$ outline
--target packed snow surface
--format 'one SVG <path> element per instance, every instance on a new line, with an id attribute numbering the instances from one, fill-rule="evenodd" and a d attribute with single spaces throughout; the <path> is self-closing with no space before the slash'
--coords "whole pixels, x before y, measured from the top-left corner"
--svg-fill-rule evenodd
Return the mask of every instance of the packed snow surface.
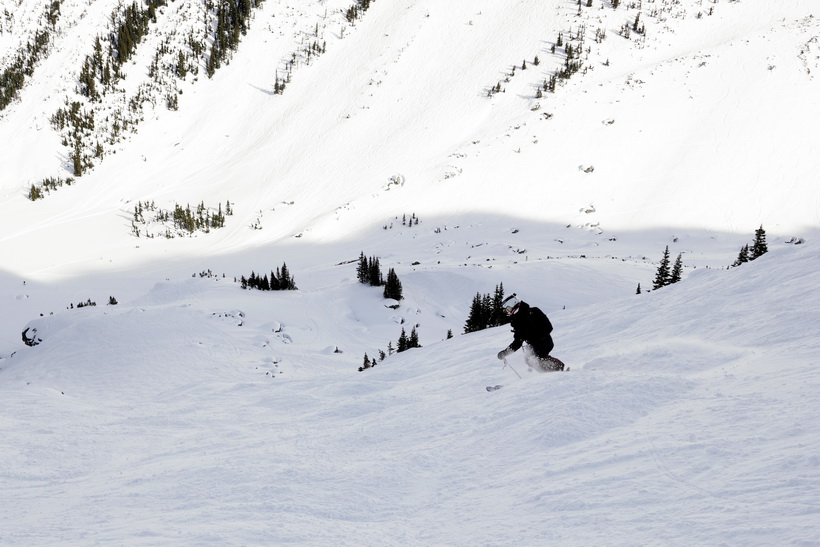
<path id="1" fill-rule="evenodd" d="M 31 202 L 28 189 L 46 177 L 71 176 L 69 154 L 49 119 L 76 87 L 79 67 L 118 3 L 63 0 L 53 42 L 14 102 L 0 113 L 0 365 L 0 545 L 280 545 L 820 545 L 820 293 L 819 229 L 820 12 L 815 2 L 694 1 L 604 2 L 379 0 L 352 26 L 341 15 L 350 2 L 268 0 L 256 12 L 237 52 L 211 79 L 201 72 L 178 83 L 178 111 L 145 101 L 143 121 L 76 182 Z M 513 339 L 507 326 L 462 335 L 472 299 L 500 285 L 547 313 L 555 327 L 556 356 L 571 370 L 547 375 L 529 371 L 520 351 L 503 364 L 495 355 Z M 125 96 L 138 88 L 158 45 L 182 39 L 201 6 L 193 0 L 177 0 L 160 9 L 122 84 Z M 234 208 L 223 228 L 170 238 L 162 221 L 134 222 L 136 204 L 225 206 Z M 39 27 L 46 2 L 0 0 L 0 70 Z M 355 278 L 360 252 L 397 271 L 405 299 L 395 302 Z M 584 34 L 583 69 L 547 92 L 542 85 L 564 62 L 565 50 L 552 44 Z M 287 58 L 319 33 L 327 51 L 295 68 L 284 95 L 272 91 Z M 298 291 L 242 290 L 240 278 L 271 272 L 286 263 Z M 685 265 L 682 282 L 650 291 L 660 257 L 666 248 Z M 767 229 L 769 253 L 735 268 L 728 268 L 761 225 Z M 423 347 L 393 354 L 360 373 L 364 358 L 377 359 L 414 328 Z M 103 99 L 113 109 L 120 95 Z"/>

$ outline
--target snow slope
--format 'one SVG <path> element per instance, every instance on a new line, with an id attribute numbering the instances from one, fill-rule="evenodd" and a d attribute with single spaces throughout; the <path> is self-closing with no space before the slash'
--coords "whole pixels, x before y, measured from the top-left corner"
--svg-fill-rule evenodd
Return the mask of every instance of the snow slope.
<path id="1" fill-rule="evenodd" d="M 493 545 L 578 544 L 817 544 L 820 480 L 817 390 L 819 386 L 816 295 L 803 289 L 818 284 L 817 251 L 808 246 L 782 248 L 732 271 L 702 270 L 677 286 L 574 310 L 551 310 L 559 355 L 573 370 L 545 375 L 529 373 L 518 354 L 509 361 L 523 380 L 492 357 L 511 339 L 505 327 L 433 342 L 390 358 L 362 374 L 332 366 L 346 358 L 326 346 L 329 333 L 349 343 L 396 312 L 412 320 L 412 302 L 392 312 L 370 288 L 336 289 L 352 299 L 318 298 L 309 292 L 252 294 L 223 279 L 203 278 L 163 283 L 135 302 L 76 310 L 33 321 L 45 341 L 1 362 L 4 447 L 3 493 L 7 501 L 0 538 L 7 544 L 101 543 L 394 545 L 403 544 Z M 446 301 L 448 286 L 427 293 Z M 505 384 L 501 391 L 486 393 L 484 385 Z"/>
<path id="2" fill-rule="evenodd" d="M 354 26 L 342 22 L 347 2 L 267 0 L 231 61 L 214 75 L 179 81 L 179 111 L 145 105 L 145 120 L 88 174 L 32 203 L 27 189 L 46 176 L 69 176 L 68 156 L 47 120 L 74 86 L 81 62 L 115 4 L 64 0 L 56 43 L 28 81 L 19 100 L 0 114 L 0 426 L 2 430 L 0 544 L 280 544 L 341 545 L 820 544 L 817 296 L 820 193 L 816 133 L 820 23 L 813 2 L 649 1 L 636 6 L 551 1 L 378 0 Z M 504 370 L 494 355 L 512 339 L 506 327 L 461 336 L 471 298 L 500 284 L 547 312 L 555 326 L 556 354 L 573 369 L 565 374 L 530 374 L 518 354 Z M 171 211 L 175 203 L 234 204 L 224 229 L 166 240 L 161 223 L 140 224 L 141 238 L 132 233 L 134 205 L 147 199 Z M 127 89 L 137 89 L 157 44 L 198 19 L 199 2 L 178 0 L 164 9 L 128 70 Z M 1 1 L 0 63 L 31 33 L 45 3 Z M 395 310 L 378 290 L 356 282 L 355 259 L 363 252 L 396 269 L 406 296 Z M 584 24 L 584 71 L 537 99 L 536 90 L 565 59 L 555 38 L 571 36 Z M 293 51 L 318 27 L 328 52 L 296 68 L 284 95 L 273 95 L 273 83 Z M 295 277 L 298 292 L 242 291 L 234 279 L 278 268 L 285 261 Z M 686 267 L 682 283 L 647 293 L 666 246 Z M 726 269 L 760 224 L 768 230 L 770 253 L 739 268 Z M 365 352 L 372 358 L 415 326 L 423 347 L 390 357 L 359 374 Z M 621 35 L 639 13 L 647 34 Z M 35 328 L 43 343 L 27 348 L 20 337 Z M 415 213 L 418 226 L 401 222 Z"/>

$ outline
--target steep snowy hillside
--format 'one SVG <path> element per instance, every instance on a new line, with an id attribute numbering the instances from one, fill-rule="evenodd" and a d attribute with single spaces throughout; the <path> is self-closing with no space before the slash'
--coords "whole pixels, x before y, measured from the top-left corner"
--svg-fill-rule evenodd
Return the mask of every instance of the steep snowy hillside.
<path id="1" fill-rule="evenodd" d="M 812 3 L 792 0 L 762 9 L 751 2 L 659 1 L 645 4 L 598 2 L 581 6 L 574 2 L 374 1 L 350 23 L 344 2 L 264 2 L 253 10 L 235 51 L 208 77 L 217 24 L 197 1 L 158 3 L 141 40 L 120 71 L 125 75 L 96 101 L 82 95 L 84 59 L 94 67 L 95 37 L 110 34 L 115 3 L 93 5 L 62 0 L 51 42 L 16 100 L 3 111 L 0 126 L 5 157 L 0 196 L 0 247 L 5 269 L 24 277 L 126 268 L 175 256 L 219 255 L 266 244 L 315 244 L 381 226 L 397 215 L 413 213 L 441 224 L 493 215 L 544 222 L 548 239 L 561 238 L 566 225 L 587 229 L 602 242 L 640 230 L 689 232 L 706 240 L 720 233 L 745 234 L 762 224 L 779 236 L 804 236 L 818 225 L 817 157 L 812 124 L 817 117 L 818 23 Z M 8 64 L 24 39 L 47 21 L 45 2 L 8 3 L 1 58 Z M 234 210 L 221 229 L 165 241 L 180 232 L 157 213 L 200 204 L 214 215 L 229 202 Z M 76 138 L 50 121 L 72 101 L 94 114 L 94 128 L 82 127 Z M 74 181 L 30 201 L 31 188 L 73 177 Z M 81 150 L 83 176 L 75 177 L 72 158 Z M 157 210 L 141 215 L 134 213 L 144 202 Z"/>

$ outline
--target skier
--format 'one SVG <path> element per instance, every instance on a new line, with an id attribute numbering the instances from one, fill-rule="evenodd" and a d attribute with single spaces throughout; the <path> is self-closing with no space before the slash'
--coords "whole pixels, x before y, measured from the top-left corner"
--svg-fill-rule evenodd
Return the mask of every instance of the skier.
<path id="1" fill-rule="evenodd" d="M 525 359 L 529 367 L 542 372 L 559 371 L 565 369 L 562 362 L 549 356 L 555 345 L 550 334 L 553 328 L 549 319 L 539 308 L 529 306 L 526 302 L 519 300 L 514 293 L 502 302 L 502 307 L 511 318 L 511 324 L 514 335 L 514 340 L 508 347 L 498 353 L 498 359 L 502 360 L 522 347 L 526 342 Z"/>

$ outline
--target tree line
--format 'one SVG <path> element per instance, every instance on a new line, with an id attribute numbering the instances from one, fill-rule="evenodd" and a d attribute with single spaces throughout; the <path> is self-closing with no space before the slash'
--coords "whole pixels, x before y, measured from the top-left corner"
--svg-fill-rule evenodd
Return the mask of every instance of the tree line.
<path id="1" fill-rule="evenodd" d="M 240 283 L 242 289 L 253 289 L 265 291 L 274 290 L 298 290 L 294 279 L 284 262 L 281 268 L 277 268 L 275 272 L 272 270 L 269 277 L 267 273 L 261 276 L 252 271 L 249 277 L 241 276 Z"/>
<path id="2" fill-rule="evenodd" d="M 464 327 L 464 334 L 474 332 L 488 328 L 499 326 L 509 323 L 509 317 L 503 310 L 502 305 L 504 298 L 504 293 L 503 282 L 496 286 L 493 294 L 488 293 L 484 294 L 476 293 L 472 301 L 468 317 Z"/>

